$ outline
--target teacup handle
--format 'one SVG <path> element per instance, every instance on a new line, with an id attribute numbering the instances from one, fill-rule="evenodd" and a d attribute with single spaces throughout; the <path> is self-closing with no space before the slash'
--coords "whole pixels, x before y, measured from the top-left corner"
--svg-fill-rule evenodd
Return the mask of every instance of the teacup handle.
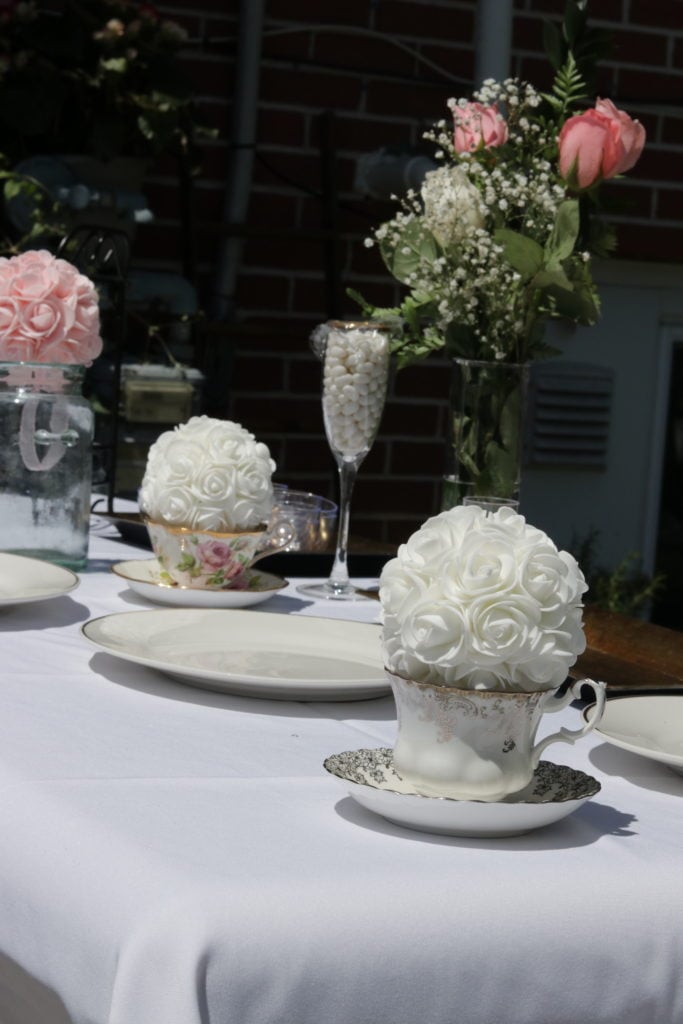
<path id="1" fill-rule="evenodd" d="M 268 529 L 264 535 L 263 540 L 263 547 L 256 552 L 252 559 L 250 564 L 252 565 L 257 561 L 286 546 L 294 539 L 296 531 L 292 523 L 285 519 L 279 518 L 270 523 Z"/>
<path id="2" fill-rule="evenodd" d="M 581 679 L 573 683 L 562 698 L 549 697 L 544 703 L 542 708 L 543 712 L 556 712 L 567 706 L 571 701 L 580 697 L 581 688 L 586 685 L 591 687 L 595 695 L 595 709 L 590 719 L 586 721 L 583 727 L 575 730 L 563 727 L 558 731 L 549 735 L 536 744 L 532 750 L 532 761 L 534 768 L 538 765 L 541 753 L 548 746 L 555 742 L 561 741 L 573 744 L 577 740 L 591 731 L 598 724 L 603 712 L 606 694 L 606 684 L 588 679 Z"/>

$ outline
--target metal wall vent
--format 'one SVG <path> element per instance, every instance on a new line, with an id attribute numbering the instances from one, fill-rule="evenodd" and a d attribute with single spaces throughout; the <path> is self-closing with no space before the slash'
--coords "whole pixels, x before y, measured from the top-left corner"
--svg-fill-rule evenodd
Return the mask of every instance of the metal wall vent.
<path id="1" fill-rule="evenodd" d="M 612 399 L 615 373 L 612 369 L 591 364 L 547 362 L 534 364 L 531 372 L 525 458 L 526 465 L 553 465 L 567 467 L 600 469 L 606 467 Z"/>

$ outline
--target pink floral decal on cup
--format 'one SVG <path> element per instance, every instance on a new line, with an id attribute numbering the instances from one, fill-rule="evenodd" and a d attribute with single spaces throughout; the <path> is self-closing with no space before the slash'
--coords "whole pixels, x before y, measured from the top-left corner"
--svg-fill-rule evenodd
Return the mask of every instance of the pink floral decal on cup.
<path id="1" fill-rule="evenodd" d="M 231 546 L 227 542 L 219 540 L 209 540 L 198 544 L 196 550 L 201 573 L 209 576 L 209 585 L 230 586 L 231 589 L 244 589 L 248 586 L 245 572 L 245 567 L 236 557 Z"/>
<path id="2" fill-rule="evenodd" d="M 290 523 L 279 519 L 258 529 L 226 533 L 204 532 L 169 526 L 145 519 L 154 552 L 159 562 L 161 580 L 166 583 L 192 588 L 245 590 L 254 585 L 254 577 L 248 570 L 258 559 L 282 549 L 291 541 L 294 531 Z"/>

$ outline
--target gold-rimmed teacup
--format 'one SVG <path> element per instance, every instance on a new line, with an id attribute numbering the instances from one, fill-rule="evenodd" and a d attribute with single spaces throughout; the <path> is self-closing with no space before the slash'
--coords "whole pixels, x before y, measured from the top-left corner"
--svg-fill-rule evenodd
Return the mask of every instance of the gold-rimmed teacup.
<path id="1" fill-rule="evenodd" d="M 223 532 L 219 531 L 202 531 L 163 523 L 144 517 L 154 553 L 159 561 L 162 579 L 187 587 L 199 589 L 246 589 L 248 585 L 248 569 L 257 561 L 286 547 L 294 535 L 294 528 L 284 519 L 278 519 L 251 530 Z"/>

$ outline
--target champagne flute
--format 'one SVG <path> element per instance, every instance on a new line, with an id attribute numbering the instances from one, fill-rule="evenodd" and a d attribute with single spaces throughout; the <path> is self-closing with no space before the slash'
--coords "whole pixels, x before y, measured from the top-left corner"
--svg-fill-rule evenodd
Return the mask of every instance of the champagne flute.
<path id="1" fill-rule="evenodd" d="M 350 504 L 358 468 L 370 450 L 375 439 L 385 403 L 390 361 L 389 326 L 378 322 L 339 321 L 333 320 L 317 328 L 311 339 L 313 350 L 323 361 L 322 406 L 326 436 L 338 468 L 340 493 L 336 551 L 331 574 L 326 583 L 301 586 L 297 590 L 311 597 L 339 600 L 352 600 L 360 596 L 349 580 L 347 560 Z"/>

